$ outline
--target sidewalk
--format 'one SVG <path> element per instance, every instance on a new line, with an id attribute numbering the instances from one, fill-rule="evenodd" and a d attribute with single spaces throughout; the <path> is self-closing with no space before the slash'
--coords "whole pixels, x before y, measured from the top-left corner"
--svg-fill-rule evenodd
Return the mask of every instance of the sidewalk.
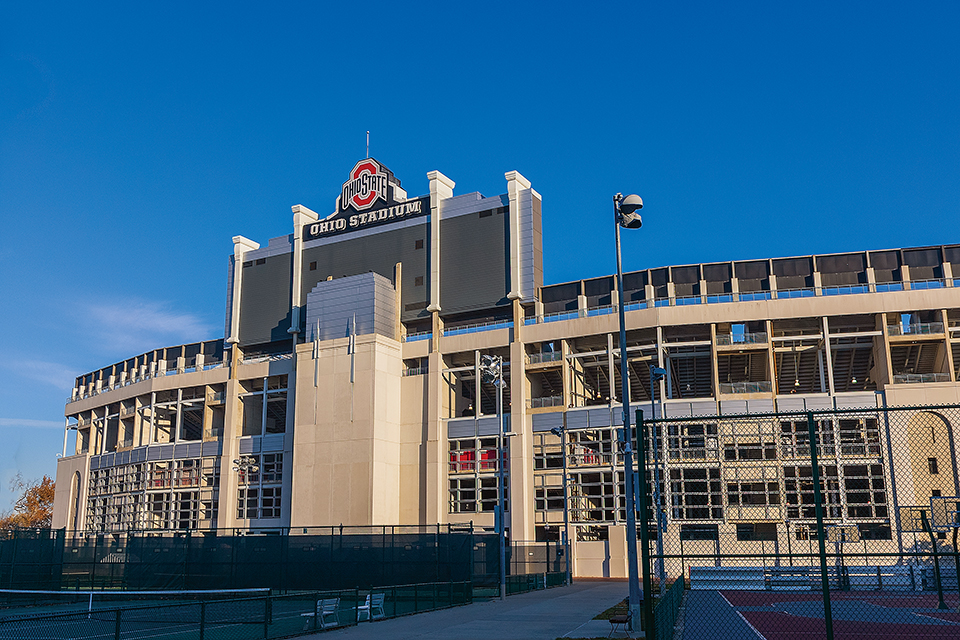
<path id="1" fill-rule="evenodd" d="M 571 637 L 606 637 L 611 625 L 605 621 L 595 621 L 603 624 L 587 624 L 594 616 L 621 601 L 627 595 L 627 583 L 620 581 L 594 581 L 578 580 L 574 585 L 509 596 L 506 600 L 480 601 L 474 604 L 387 620 L 361 623 L 357 626 L 303 637 L 319 640 L 336 640 L 341 637 L 350 640 L 451 640 L 554 640 L 567 634 Z M 597 634 L 593 627 L 602 628 L 602 633 Z M 574 634 L 582 625 L 583 629 Z"/>

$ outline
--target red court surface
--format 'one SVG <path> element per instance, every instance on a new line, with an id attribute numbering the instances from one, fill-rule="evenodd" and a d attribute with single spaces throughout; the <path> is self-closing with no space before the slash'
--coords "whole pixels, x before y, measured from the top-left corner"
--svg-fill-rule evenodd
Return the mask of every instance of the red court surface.
<path id="1" fill-rule="evenodd" d="M 823 600 L 821 592 L 741 591 L 689 591 L 683 629 L 683 640 L 707 640 L 733 638 L 762 638 L 766 640 L 815 640 L 826 637 Z M 960 600 L 956 594 L 944 595 L 948 610 L 939 610 L 936 593 L 848 591 L 831 593 L 831 607 L 835 640 L 856 640 L 931 639 L 935 640 L 960 639 L 960 614 L 956 611 Z"/>

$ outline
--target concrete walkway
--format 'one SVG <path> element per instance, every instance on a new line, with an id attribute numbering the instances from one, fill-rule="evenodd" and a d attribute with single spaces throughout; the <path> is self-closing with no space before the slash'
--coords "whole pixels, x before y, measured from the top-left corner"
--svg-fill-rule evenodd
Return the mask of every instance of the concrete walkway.
<path id="1" fill-rule="evenodd" d="M 572 585 L 510 596 L 505 600 L 479 601 L 469 605 L 386 620 L 362 623 L 354 627 L 328 631 L 303 637 L 319 640 L 335 640 L 339 638 L 350 640 L 554 640 L 560 637 L 606 637 L 611 628 L 607 621 L 590 621 L 593 617 L 625 598 L 628 590 L 627 583 L 620 581 L 593 581 L 579 580 Z"/>

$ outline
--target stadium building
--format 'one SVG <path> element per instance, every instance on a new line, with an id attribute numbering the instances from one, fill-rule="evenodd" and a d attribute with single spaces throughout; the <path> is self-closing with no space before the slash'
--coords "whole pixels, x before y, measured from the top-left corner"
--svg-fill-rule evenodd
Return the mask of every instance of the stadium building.
<path id="1" fill-rule="evenodd" d="M 65 409 L 64 455 L 58 462 L 54 527 L 79 532 L 251 530 L 270 533 L 310 526 L 466 523 L 492 529 L 498 496 L 496 388 L 480 376 L 481 355 L 503 356 L 508 444 L 506 526 L 512 541 L 560 539 L 564 521 L 563 454 L 555 426 L 566 429 L 569 516 L 575 576 L 625 575 L 625 501 L 617 445 L 620 380 L 616 277 L 608 276 L 545 286 L 542 266 L 541 197 L 520 173 L 507 172 L 505 193 L 488 198 L 476 192 L 454 195 L 454 181 L 430 171 L 428 194 L 409 198 L 392 172 L 371 157 L 351 169 L 328 216 L 296 204 L 291 232 L 261 245 L 240 235 L 233 238 L 223 339 L 156 349 L 80 376 Z M 716 416 L 832 408 L 960 404 L 960 244 L 659 267 L 628 273 L 623 277 L 631 401 L 647 415 Z M 803 446 L 800 428 L 784 422 L 768 433 L 730 433 L 716 420 L 680 424 L 661 440 L 668 539 L 788 537 L 787 523 L 811 520 L 790 474 L 791 447 Z M 826 515 L 858 526 L 862 535 L 883 546 L 895 527 L 893 504 L 922 504 L 933 486 L 944 495 L 959 495 L 953 421 L 918 410 L 914 430 L 896 447 L 889 427 L 869 414 L 837 421 L 833 485 L 839 504 L 858 506 Z M 941 436 L 940 457 L 915 464 L 908 440 Z M 650 366 L 665 368 L 667 376 L 651 385 Z M 739 458 L 765 461 L 745 472 Z"/>

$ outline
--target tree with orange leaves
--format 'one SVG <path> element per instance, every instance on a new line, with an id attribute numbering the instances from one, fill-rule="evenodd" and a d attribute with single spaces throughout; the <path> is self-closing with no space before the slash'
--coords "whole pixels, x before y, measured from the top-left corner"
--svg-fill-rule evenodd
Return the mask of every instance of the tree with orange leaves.
<path id="1" fill-rule="evenodd" d="M 0 519 L 0 529 L 35 528 L 47 528 L 51 527 L 55 488 L 55 481 L 45 474 L 40 481 L 27 482 L 19 473 L 10 482 L 11 490 L 20 495 L 16 502 L 12 513 L 4 513 Z"/>

